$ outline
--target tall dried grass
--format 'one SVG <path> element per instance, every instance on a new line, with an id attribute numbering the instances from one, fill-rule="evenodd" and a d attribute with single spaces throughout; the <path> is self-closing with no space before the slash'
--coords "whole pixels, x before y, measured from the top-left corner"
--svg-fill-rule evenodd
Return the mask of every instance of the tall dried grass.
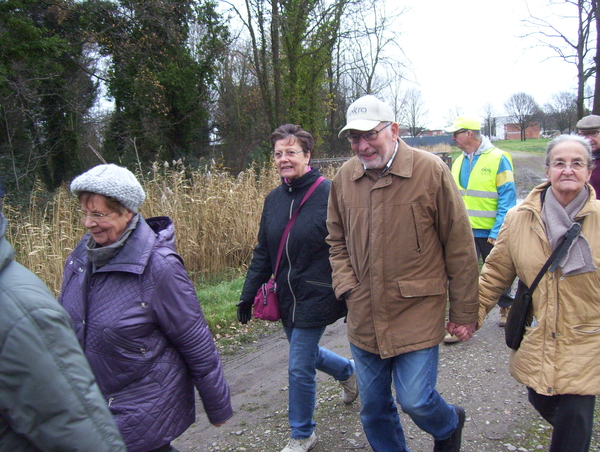
<path id="1" fill-rule="evenodd" d="M 215 166 L 192 171 L 179 163 L 155 165 L 152 173 L 138 176 L 148 195 L 139 212 L 146 218 L 157 216 L 170 216 L 175 224 L 177 250 L 184 260 L 188 272 L 196 282 L 201 279 L 211 281 L 228 272 L 242 270 L 249 264 L 256 241 L 263 203 L 266 194 L 281 182 L 274 166 L 262 168 L 251 168 L 235 176 Z M 16 249 L 16 260 L 35 272 L 57 295 L 60 289 L 65 259 L 86 232 L 80 220 L 78 201 L 64 185 L 48 201 L 40 186 L 32 192 L 29 210 L 23 211 L 11 206 L 9 198 L 5 200 L 3 211 L 9 222 L 8 239 Z M 323 175 L 331 179 L 340 166 L 337 164 L 323 168 Z M 439 147 L 430 151 L 437 152 L 448 149 Z"/>
<path id="2" fill-rule="evenodd" d="M 153 173 L 139 177 L 147 193 L 147 197 L 139 212 L 146 218 L 157 216 L 170 216 L 175 224 L 177 250 L 184 260 L 188 271 L 195 281 L 200 278 L 212 279 L 231 270 L 243 268 L 249 264 L 256 241 L 264 197 L 280 180 L 274 167 L 260 169 L 252 168 L 235 176 L 216 168 L 191 171 L 179 164 L 172 166 L 155 167 Z M 59 189 L 49 201 L 43 200 L 39 189 L 32 193 L 29 210 L 23 212 L 11 207 L 9 198 L 4 203 L 4 214 L 9 220 L 8 238 L 15 248 L 17 254 L 16 259 L 35 273 L 58 295 L 60 287 L 65 259 L 86 232 L 80 220 L 78 202 L 65 185 Z"/>

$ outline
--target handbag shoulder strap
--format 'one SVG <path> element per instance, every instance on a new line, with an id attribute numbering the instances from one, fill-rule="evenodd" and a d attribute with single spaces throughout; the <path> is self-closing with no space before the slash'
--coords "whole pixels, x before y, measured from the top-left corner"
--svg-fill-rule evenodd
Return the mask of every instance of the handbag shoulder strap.
<path id="1" fill-rule="evenodd" d="M 534 280 L 530 287 L 530 291 L 533 292 L 541 280 L 543 276 L 552 265 L 551 271 L 555 270 L 564 254 L 568 249 L 573 241 L 581 231 L 583 219 L 571 225 L 563 237 L 563 239 L 559 245 L 555 249 Z"/>
<path id="2" fill-rule="evenodd" d="M 274 277 L 276 276 L 279 265 L 287 237 L 298 215 L 299 211 L 302 206 L 319 185 L 325 179 L 323 176 L 319 176 L 316 180 L 311 186 L 303 198 L 299 206 L 289 220 L 284 231 L 280 242 L 276 264 L 274 272 Z"/>

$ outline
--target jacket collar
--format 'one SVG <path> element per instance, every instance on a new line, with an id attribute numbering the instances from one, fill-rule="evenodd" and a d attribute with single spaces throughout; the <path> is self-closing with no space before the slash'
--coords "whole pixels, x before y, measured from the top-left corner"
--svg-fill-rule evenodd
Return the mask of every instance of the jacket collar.
<path id="1" fill-rule="evenodd" d="M 531 191 L 523 202 L 517 208 L 517 210 L 531 210 L 541 215 L 543 193 L 550 187 L 550 183 L 547 181 L 537 186 Z M 596 211 L 595 197 L 591 189 L 591 185 L 588 183 L 587 185 L 590 190 L 588 190 L 589 196 L 587 201 L 576 217 L 579 218 L 586 216 Z"/>
<path id="2" fill-rule="evenodd" d="M 110 271 L 122 271 L 137 274 L 142 274 L 145 269 L 152 254 L 155 250 L 156 246 L 165 246 L 175 251 L 174 232 L 173 221 L 167 217 L 157 217 L 146 220 L 140 215 L 138 223 L 135 229 L 127 239 L 121 250 L 106 264 L 98 269 L 97 272 Z"/>
<path id="3" fill-rule="evenodd" d="M 281 178 L 282 183 L 281 186 L 284 191 L 289 193 L 293 193 L 308 187 L 312 185 L 315 181 L 321 174 L 317 168 L 313 167 L 312 169 L 305 174 L 299 178 L 288 182 Z"/>
<path id="4" fill-rule="evenodd" d="M 463 151 L 463 153 L 464 157 L 470 160 L 471 160 L 476 156 L 486 153 L 495 148 L 495 147 L 487 137 L 482 135 L 481 138 L 481 142 L 477 150 L 473 153 L 467 153 Z"/>

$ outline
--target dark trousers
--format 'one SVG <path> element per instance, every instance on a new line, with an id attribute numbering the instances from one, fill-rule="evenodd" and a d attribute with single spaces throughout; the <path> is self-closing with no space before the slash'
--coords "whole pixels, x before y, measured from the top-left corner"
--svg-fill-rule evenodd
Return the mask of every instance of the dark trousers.
<path id="1" fill-rule="evenodd" d="M 474 237 L 476 249 L 478 260 L 480 257 L 484 264 L 487 257 L 491 251 L 494 245 L 493 245 L 486 240 L 488 238 Z M 512 305 L 513 299 L 511 295 L 511 289 L 509 286 L 503 293 L 500 297 L 497 304 L 501 307 L 508 307 Z"/>
<path id="2" fill-rule="evenodd" d="M 588 452 L 592 436 L 595 396 L 566 394 L 551 396 L 541 395 L 528 387 L 528 397 L 530 402 L 543 418 L 554 427 L 549 452 Z"/>

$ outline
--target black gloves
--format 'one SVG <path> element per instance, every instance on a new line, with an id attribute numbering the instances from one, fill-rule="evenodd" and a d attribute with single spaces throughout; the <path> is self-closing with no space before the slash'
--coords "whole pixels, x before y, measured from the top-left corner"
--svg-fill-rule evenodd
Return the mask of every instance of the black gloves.
<path id="1" fill-rule="evenodd" d="M 251 319 L 252 315 L 252 311 L 253 301 L 248 301 L 240 300 L 237 305 L 237 315 L 238 321 L 242 324 L 247 324 L 250 319 Z"/>

